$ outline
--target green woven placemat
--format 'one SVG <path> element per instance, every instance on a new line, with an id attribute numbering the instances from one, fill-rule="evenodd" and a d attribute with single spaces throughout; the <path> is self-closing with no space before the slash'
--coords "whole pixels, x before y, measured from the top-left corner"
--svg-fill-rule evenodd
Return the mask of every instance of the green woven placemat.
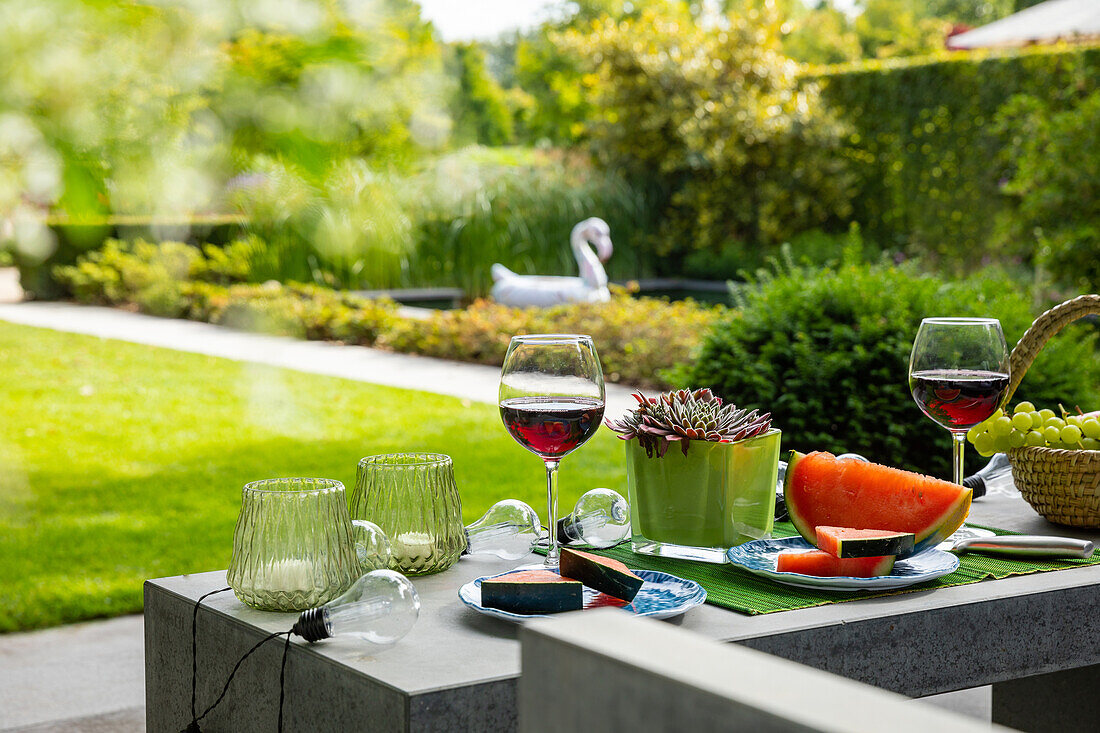
<path id="1" fill-rule="evenodd" d="M 896 595 L 973 583 L 989 578 L 997 579 L 1010 576 L 1065 569 L 1100 563 L 1100 553 L 1087 560 L 1065 560 L 1015 559 L 988 555 L 960 554 L 960 567 L 954 573 L 899 590 L 859 592 L 843 592 L 809 589 L 783 585 L 731 565 L 720 565 L 641 555 L 632 552 L 628 542 L 606 550 L 585 550 L 622 561 L 632 568 L 666 572 L 699 583 L 707 592 L 707 603 L 749 615 L 756 615 L 883 596 Z M 790 522 L 775 523 L 772 536 L 776 538 L 795 536 L 796 532 Z M 999 535 L 1017 534 L 995 528 L 987 528 Z"/>

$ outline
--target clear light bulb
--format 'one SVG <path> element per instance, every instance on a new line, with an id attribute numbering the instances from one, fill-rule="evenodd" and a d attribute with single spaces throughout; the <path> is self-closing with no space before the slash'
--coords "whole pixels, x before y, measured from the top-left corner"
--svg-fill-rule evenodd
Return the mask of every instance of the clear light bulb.
<path id="1" fill-rule="evenodd" d="M 611 547 L 626 538 L 630 533 L 630 514 L 628 501 L 615 491 L 605 488 L 597 488 L 587 492 L 581 496 L 570 515 L 561 519 L 558 523 L 557 529 L 559 542 L 563 543 L 580 542 L 599 548 Z"/>
<path id="2" fill-rule="evenodd" d="M 479 519 L 466 527 L 467 547 L 465 554 L 492 554 L 502 558 L 512 560 L 521 558 L 528 554 L 540 536 L 542 529 L 537 513 L 524 502 L 509 499 L 496 503 Z"/>
<path id="3" fill-rule="evenodd" d="M 318 608 L 310 609 L 302 613 L 291 631 L 310 642 L 337 636 L 362 639 L 377 644 L 395 643 L 409 632 L 418 618 L 420 605 L 419 596 L 411 582 L 399 573 L 385 569 L 372 571 L 362 576 L 341 596 Z"/>
<path id="4" fill-rule="evenodd" d="M 465 554 L 492 554 L 505 559 L 519 559 L 530 553 L 540 538 L 545 538 L 537 513 L 526 503 L 516 500 L 504 500 L 494 505 L 479 519 L 466 527 L 468 544 Z M 572 513 L 558 521 L 557 530 L 559 541 L 564 543 L 581 542 L 596 547 L 609 547 L 623 540 L 630 532 L 629 505 L 621 495 L 609 489 L 597 488 L 585 493 L 578 501 Z"/>
<path id="5" fill-rule="evenodd" d="M 352 526 L 355 550 L 360 566 L 360 573 L 366 573 L 373 570 L 386 569 L 390 566 L 392 559 L 392 549 L 390 541 L 385 532 L 374 523 L 363 520 L 352 520 Z"/>

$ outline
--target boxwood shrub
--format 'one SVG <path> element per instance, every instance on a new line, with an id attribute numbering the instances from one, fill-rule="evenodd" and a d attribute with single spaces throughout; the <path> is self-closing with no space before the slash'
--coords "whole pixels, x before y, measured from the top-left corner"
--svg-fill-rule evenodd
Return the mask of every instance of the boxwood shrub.
<path id="1" fill-rule="evenodd" d="M 1027 296 L 1009 278 L 989 273 L 958 282 L 945 282 L 905 267 L 885 265 L 846 265 L 820 270 L 786 264 L 771 274 L 761 275 L 738 291 L 739 315 L 724 319 L 705 337 L 697 360 L 680 371 L 678 380 L 694 386 L 709 386 L 726 399 L 772 412 L 777 426 L 784 431 L 784 448 L 859 452 L 870 459 L 941 476 L 949 476 L 950 446 L 947 433 L 921 414 L 909 394 L 907 371 L 912 342 L 923 316 L 992 316 L 1000 319 L 1010 347 L 1016 343 L 1036 315 Z M 1029 371 L 1014 401 L 1025 399 L 1057 410 L 1058 403 L 1098 409 L 1099 362 L 1095 356 L 1095 325 L 1075 325 L 1048 344 Z M 968 468 L 975 471 L 982 463 L 970 450 Z"/>

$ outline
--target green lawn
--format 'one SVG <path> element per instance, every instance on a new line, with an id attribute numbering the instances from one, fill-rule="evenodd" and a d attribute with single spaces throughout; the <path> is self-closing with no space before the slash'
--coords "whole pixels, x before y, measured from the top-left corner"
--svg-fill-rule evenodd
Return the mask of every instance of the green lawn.
<path id="1" fill-rule="evenodd" d="M 543 465 L 507 436 L 494 406 L 97 338 L 0 323 L 0 631 L 26 629 L 141 610 L 141 582 L 147 578 L 226 568 L 243 483 L 276 475 L 334 477 L 353 487 L 356 463 L 364 455 L 400 451 L 437 451 L 452 455 L 467 523 L 498 499 L 513 497 L 528 501 L 544 513 Z M 588 487 L 607 486 L 626 491 L 619 441 L 606 429 L 562 465 L 560 507 L 565 511 Z"/>

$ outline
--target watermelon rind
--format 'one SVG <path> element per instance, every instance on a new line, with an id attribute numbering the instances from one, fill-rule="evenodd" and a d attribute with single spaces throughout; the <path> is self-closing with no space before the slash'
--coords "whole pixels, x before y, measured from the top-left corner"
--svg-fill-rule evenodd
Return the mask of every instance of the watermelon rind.
<path id="1" fill-rule="evenodd" d="M 795 486 L 799 475 L 798 464 L 810 456 L 792 450 L 789 456 L 784 485 L 784 497 L 789 517 L 799 534 L 811 544 L 816 545 L 816 526 L 826 524 L 852 527 L 858 529 L 880 529 L 914 533 L 915 537 L 914 549 L 900 557 L 917 553 L 937 545 L 959 529 L 968 515 L 973 493 L 970 489 L 959 487 L 958 497 L 936 517 L 931 521 L 915 525 L 900 514 L 895 523 L 881 518 L 877 521 L 864 523 L 878 526 L 860 526 L 859 516 L 860 506 L 854 502 L 845 508 L 843 517 L 831 517 L 824 521 L 810 517 L 810 508 L 800 506 L 800 493 Z M 914 474 L 914 480 L 927 478 Z"/>
<path id="2" fill-rule="evenodd" d="M 559 560 L 559 571 L 562 576 L 581 581 L 586 586 L 628 602 L 633 600 L 644 583 L 643 579 L 629 570 L 624 564 L 619 561 L 563 547 Z"/>
<path id="3" fill-rule="evenodd" d="M 852 528 L 817 526 L 815 530 L 816 546 L 839 558 L 854 558 L 907 555 L 911 554 L 915 546 L 915 534 L 906 532 L 871 530 L 857 530 L 866 532 L 870 531 L 879 532 L 878 536 L 859 537 L 843 536 L 846 530 L 851 532 Z"/>

